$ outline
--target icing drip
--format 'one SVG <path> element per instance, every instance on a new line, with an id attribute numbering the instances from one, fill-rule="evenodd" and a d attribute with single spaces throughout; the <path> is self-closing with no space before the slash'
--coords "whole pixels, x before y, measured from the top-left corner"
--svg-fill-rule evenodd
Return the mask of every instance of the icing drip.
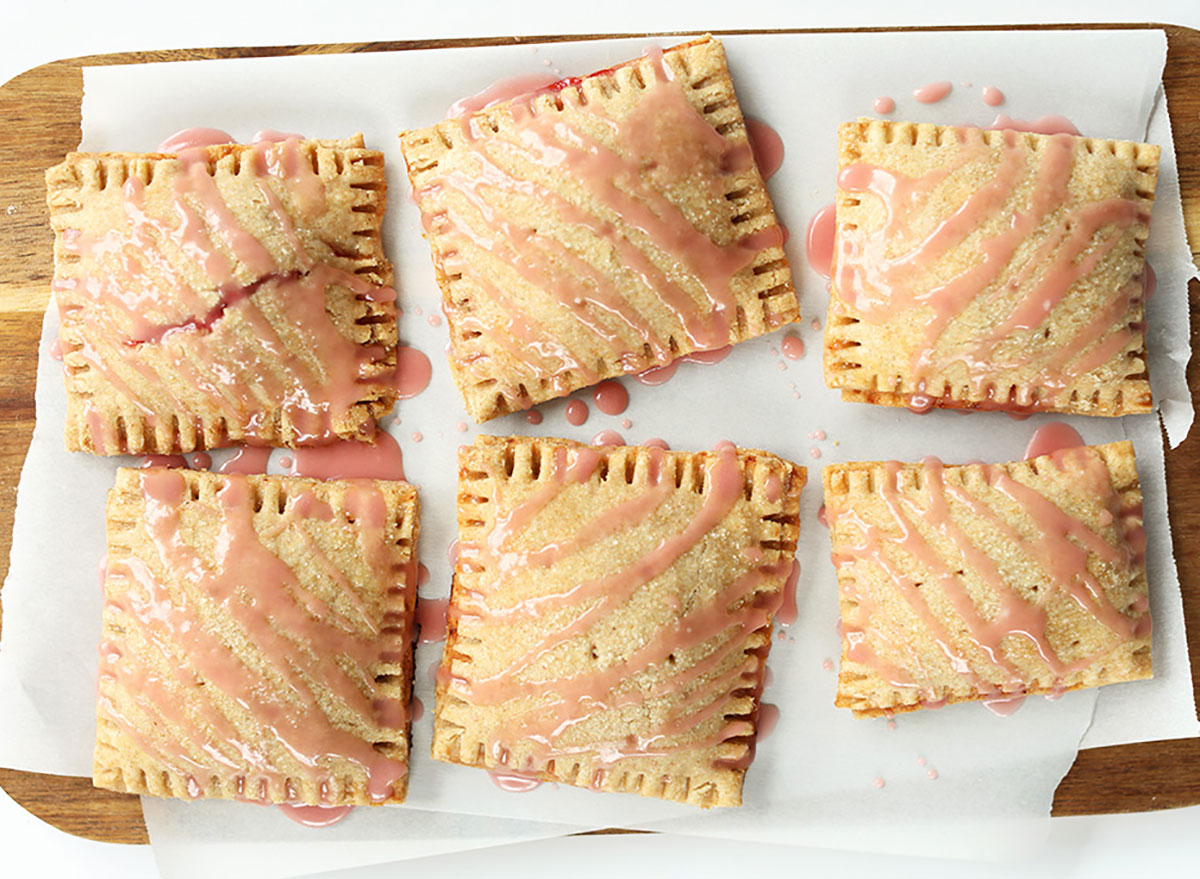
<path id="1" fill-rule="evenodd" d="M 125 222 L 98 237 L 66 229 L 61 242 L 66 251 L 96 262 L 91 276 L 56 280 L 54 289 L 83 295 L 95 304 L 81 311 L 88 342 L 71 352 L 99 373 L 142 414 L 153 431 L 162 421 L 153 408 L 164 399 L 174 410 L 193 411 L 199 406 L 215 408 L 226 420 L 228 435 L 217 441 L 267 444 L 271 437 L 260 410 L 280 408 L 283 426 L 301 444 L 333 439 L 336 426 L 358 403 L 380 397 L 388 381 L 382 348 L 367 348 L 346 337 L 326 311 L 329 292 L 340 288 L 360 301 L 390 302 L 395 293 L 332 265 L 314 261 L 298 237 L 283 199 L 289 200 L 301 213 L 316 216 L 325 211 L 324 186 L 293 136 L 278 143 L 262 141 L 242 161 L 240 175 L 253 175 L 271 219 L 293 251 L 298 268 L 283 270 L 267 248 L 240 224 L 209 168 L 207 149 L 192 147 L 177 150 L 182 169 L 170 195 L 174 220 L 162 219 L 146 210 L 147 184 L 131 175 L 122 186 Z M 99 415 L 84 413 L 98 452 L 119 450 L 119 438 L 105 435 Z M 304 340 L 303 353 L 294 353 L 297 335 Z"/>
<path id="2" fill-rule="evenodd" d="M 453 694 L 475 705 L 523 702 L 525 707 L 503 723 L 488 745 L 489 758 L 506 770 L 535 775 L 550 761 L 583 752 L 599 754 L 592 786 L 597 788 L 612 765 L 631 757 L 671 754 L 683 748 L 707 747 L 735 739 L 747 743 L 744 757 L 717 763 L 744 768 L 753 757 L 752 717 L 719 718 L 734 690 L 761 691 L 765 648 L 748 651 L 742 662 L 733 659 L 748 634 L 768 628 L 782 600 L 782 590 L 767 591 L 769 581 L 782 581 L 793 567 L 790 561 L 766 564 L 758 546 L 747 548 L 750 569 L 726 584 L 710 603 L 682 607 L 674 594 L 673 619 L 643 646 L 633 648 L 625 658 L 567 678 L 538 671 L 546 656 L 587 632 L 669 568 L 723 522 L 745 490 L 736 450 L 726 444 L 710 457 L 704 478 L 709 490 L 685 527 L 641 556 L 600 577 L 575 583 L 565 590 L 505 603 L 506 586 L 514 576 L 551 567 L 651 516 L 678 491 L 661 449 L 652 449 L 642 490 L 582 525 L 569 538 L 519 551 L 510 545 L 571 486 L 591 481 L 603 459 L 594 449 L 557 449 L 538 490 L 497 520 L 482 542 L 460 546 L 460 565 L 465 570 L 495 570 L 497 578 L 460 605 L 460 619 L 519 629 L 525 621 L 552 616 L 563 621 L 531 642 L 503 668 L 487 676 L 457 677 L 444 665 L 438 678 Z M 571 731 L 601 714 L 675 698 L 666 717 L 649 736 L 632 733 L 612 742 L 571 745 Z M 531 742 L 534 754 L 516 766 L 502 741 Z M 670 675 L 659 671 L 688 656 L 694 657 Z M 695 659 L 704 644 L 712 649 Z M 681 742 L 686 736 L 703 740 Z"/>
<path id="3" fill-rule="evenodd" d="M 869 164 L 848 164 L 839 174 L 838 187 L 846 193 L 867 194 L 883 202 L 887 221 L 873 233 L 846 222 L 839 226 L 834 275 L 839 296 L 850 303 L 863 320 L 879 324 L 911 310 L 923 312 L 926 329 L 909 365 L 917 388 L 912 405 L 922 410 L 936 404 L 940 390 L 926 389 L 926 380 L 953 367 L 963 367 L 974 394 L 986 398 L 985 408 L 1035 409 L 1068 392 L 1072 382 L 1109 361 L 1133 339 L 1135 329 L 1126 324 L 1129 308 L 1141 297 L 1141 283 L 1136 280 L 1122 286 L 1089 320 L 1053 345 L 1034 344 L 1049 313 L 1066 298 L 1074 285 L 1098 267 L 1131 226 L 1149 223 L 1145 207 L 1133 200 L 1114 198 L 1083 206 L 1074 207 L 1068 188 L 1074 165 L 1076 140 L 1065 134 L 1048 138 L 1035 172 L 1030 170 L 1017 133 L 1005 130 L 991 179 L 972 193 L 955 211 L 927 234 L 915 240 L 911 230 L 922 207 L 939 192 L 943 181 L 993 156 L 980 129 L 952 129 L 960 144 L 954 162 L 915 179 Z M 971 245 L 980 257 L 969 267 L 930 286 L 918 286 L 917 277 L 928 276 L 944 257 L 965 246 L 986 222 L 1010 207 L 1015 192 L 1032 174 L 1033 184 L 1026 203 L 1018 206 L 1005 227 Z M 947 332 L 953 320 L 977 303 L 1004 303 L 1006 313 L 983 338 L 957 339 Z M 1032 373 L 1032 381 L 999 392 L 992 385 L 997 368 Z M 1036 247 L 1022 247 L 1039 228 L 1041 241 Z M 906 242 L 897 252 L 896 241 Z"/>
<path id="4" fill-rule="evenodd" d="M 1093 664 L 1117 644 L 1149 633 L 1150 617 L 1136 601 L 1126 616 L 1113 605 L 1087 564 L 1090 557 L 1131 574 L 1141 562 L 1144 540 L 1138 511 L 1124 510 L 1102 458 L 1087 447 L 1067 446 L 1037 459 L 1037 467 L 1053 467 L 1080 483 L 1082 496 L 1099 498 L 1101 528 L 1114 534 L 1112 541 L 996 465 L 981 465 L 983 488 L 966 479 L 947 482 L 943 464 L 933 457 L 922 460 L 920 497 L 900 492 L 902 465 L 891 461 L 877 490 L 890 515 L 886 527 L 876 526 L 849 509 L 828 509 L 831 525 L 856 540 L 833 559 L 838 569 L 866 562 L 883 570 L 902 596 L 906 610 L 940 649 L 945 661 L 936 669 L 924 668 L 904 623 L 893 610 L 883 611 L 861 578 L 842 578 L 842 597 L 853 605 L 842 619 L 846 659 L 865 665 L 896 688 L 917 690 L 922 704 L 942 702 L 949 694 L 933 678 L 947 671 L 963 679 L 973 692 L 997 701 L 1021 695 L 1032 684 L 1052 690 L 1069 686 L 1075 673 Z M 1046 606 L 1057 592 L 1067 595 L 1080 609 L 1109 630 L 1112 638 L 1095 653 L 1064 659 L 1047 630 Z M 1001 564 L 978 546 L 960 524 L 966 516 L 984 525 L 1020 554 L 1032 558 L 1044 574 L 1046 589 L 1026 595 L 1012 585 Z M 1034 648 L 1044 667 L 1032 682 L 1010 659 L 1014 639 L 1026 641 Z M 980 498 L 985 493 L 1000 493 L 1033 531 L 1016 527 Z M 983 602 L 967 588 L 971 582 L 987 589 Z M 954 622 L 944 620 L 948 608 Z"/>
<path id="5" fill-rule="evenodd" d="M 151 564 L 132 557 L 109 559 L 109 578 L 129 580 L 129 590 L 109 601 L 124 625 L 138 631 L 125 652 L 101 649 L 101 715 L 116 722 L 140 747 L 179 775 L 187 775 L 189 795 L 203 795 L 198 779 L 236 785 L 239 798 L 323 803 L 336 780 L 337 761 L 357 763 L 367 775 L 368 796 L 375 801 L 385 801 L 408 768 L 330 719 L 330 711 L 349 714 L 368 727 L 401 728 L 408 723 L 405 705 L 378 692 L 370 668 L 381 659 L 378 626 L 353 589 L 343 589 L 354 611 L 328 604 L 305 586 L 262 540 L 255 528 L 254 488 L 246 477 L 228 476 L 210 503 L 219 515 L 212 559 L 182 539 L 187 530 L 181 508 L 188 487 L 178 470 L 148 470 L 140 477 L 145 506 L 143 529 L 158 555 Z M 344 510 L 357 518 L 363 555 L 373 565 L 388 565 L 384 499 L 372 485 L 356 484 L 347 491 Z M 290 499 L 280 532 L 298 533 L 315 549 L 303 526 L 304 519 L 331 520 L 336 512 L 308 492 Z M 290 775 L 310 782 L 313 792 L 301 794 L 276 771 L 267 750 L 285 749 Z M 116 688 L 152 726 L 153 738 L 138 731 L 148 726 L 123 716 L 109 695 Z M 186 573 L 179 593 L 165 586 L 154 572 L 158 567 Z M 254 662 L 242 661 L 230 645 L 246 640 L 254 645 Z M 243 723 L 251 723 L 268 742 L 256 744 L 237 732 Z M 344 576 L 330 568 L 325 572 L 344 583 Z M 329 561 L 317 551 L 320 566 Z"/>
<path id="6" fill-rule="evenodd" d="M 730 284 L 762 248 L 780 243 L 775 226 L 719 245 L 665 194 L 708 178 L 712 205 L 728 210 L 720 180 L 726 172 L 749 169 L 754 162 L 749 144 L 729 142 L 704 119 L 670 75 L 658 52 L 635 108 L 624 118 L 609 114 L 599 101 L 584 101 L 580 80 L 567 80 L 513 99 L 499 130 L 494 132 L 486 114 L 460 116 L 458 126 L 475 168 L 445 171 L 414 193 L 427 231 L 438 233 L 438 267 L 447 278 L 466 277 L 489 306 L 447 304 L 447 316 L 455 332 L 486 333 L 510 358 L 530 372 L 543 376 L 562 394 L 570 390 L 572 378 L 595 381 L 597 357 L 621 363 L 626 373 L 646 368 L 646 357 L 663 364 L 679 356 L 672 339 L 661 338 L 650 326 L 649 315 L 669 312 L 692 348 L 709 349 L 729 345 L 737 315 Z M 536 203 L 570 234 L 551 236 L 527 225 L 502 206 L 501 202 Z M 570 348 L 547 322 L 570 322 L 572 335 L 584 334 L 586 349 Z M 519 305 L 503 290 L 515 282 L 537 301 L 537 308 Z M 549 94 L 585 118 L 572 117 L 542 106 Z M 502 284 L 480 266 L 500 262 L 511 282 Z M 580 190 L 563 196 L 551 186 L 566 177 Z M 593 265 L 592 242 L 598 242 L 605 254 L 604 266 Z M 612 264 L 619 265 L 623 279 L 612 279 Z M 663 256 L 670 258 L 670 272 L 662 268 Z M 635 286 L 648 295 L 629 295 Z M 520 398 L 517 387 L 502 389 Z"/>

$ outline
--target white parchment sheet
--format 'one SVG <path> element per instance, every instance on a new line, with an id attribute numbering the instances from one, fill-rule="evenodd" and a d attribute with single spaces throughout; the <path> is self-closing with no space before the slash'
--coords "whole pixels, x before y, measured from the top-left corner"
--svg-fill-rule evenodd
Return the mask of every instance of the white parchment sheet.
<path id="1" fill-rule="evenodd" d="M 885 720 L 859 721 L 832 707 L 838 644 L 835 582 L 826 532 L 818 523 L 821 466 L 838 461 L 938 456 L 947 461 L 1018 459 L 1042 415 L 1019 423 L 999 413 L 911 412 L 843 403 L 822 384 L 819 353 L 827 292 L 802 253 L 809 218 L 834 196 L 837 122 L 871 113 L 874 97 L 895 97 L 897 119 L 985 124 L 997 113 L 979 98 L 984 84 L 1001 88 L 1009 100 L 999 109 L 1018 119 L 1065 114 L 1087 135 L 1149 140 L 1165 147 L 1149 250 L 1159 286 L 1150 308 L 1151 374 L 1172 443 L 1183 440 L 1193 417 L 1183 372 L 1189 356 L 1185 281 L 1191 276 L 1168 121 L 1159 87 L 1166 39 L 1157 31 L 1085 32 L 738 36 L 725 41 L 743 110 L 774 125 L 787 147 L 785 162 L 768 186 L 791 237 L 788 245 L 805 319 L 792 329 L 810 349 L 800 361 L 779 356 L 780 333 L 741 345 L 718 366 L 683 365 L 671 383 L 654 389 L 626 380 L 632 403 L 622 417 L 593 414 L 582 428 L 566 424 L 563 400 L 539 406 L 546 420 L 533 428 L 519 414 L 458 432 L 466 417 L 443 360 L 446 329 L 425 320 L 439 311 L 439 297 L 395 134 L 437 121 L 453 101 L 506 76 L 542 71 L 582 74 L 642 53 L 649 39 L 99 68 L 85 70 L 84 149 L 148 150 L 176 129 L 197 125 L 222 128 L 243 139 L 265 127 L 331 138 L 358 131 L 386 154 L 391 192 L 384 242 L 397 268 L 402 340 L 426 352 L 435 366 L 431 386 L 385 423 L 404 449 L 406 470 L 423 499 L 421 558 L 433 575 L 423 593 L 444 596 L 449 587 L 456 448 L 477 433 L 555 435 L 587 440 L 601 429 L 616 429 L 631 443 L 662 436 L 678 449 L 707 448 L 723 438 L 773 451 L 810 467 L 802 508 L 800 620 L 777 637 L 769 663 L 775 679 L 763 698 L 781 708 L 781 720 L 748 774 L 743 809 L 701 813 L 691 807 L 551 785 L 523 795 L 500 792 L 481 771 L 430 761 L 431 711 L 415 725 L 409 808 L 362 810 L 335 828 L 313 832 L 285 827 L 273 810 L 223 803 L 147 802 L 147 824 L 169 876 L 193 876 L 200 847 L 230 875 L 278 876 L 431 853 L 413 840 L 449 845 L 460 829 L 463 847 L 539 832 L 526 821 L 592 826 L 638 826 L 739 839 L 964 856 L 997 855 L 1037 841 L 1055 788 L 1094 717 L 1086 745 L 1197 735 L 1178 583 L 1170 542 L 1158 415 L 1112 419 L 1065 418 L 1092 444 L 1130 437 L 1137 449 L 1145 501 L 1156 676 L 1152 681 L 1068 694 L 1056 703 L 1033 698 L 1011 718 L 998 718 L 976 704 Z M 83 776 L 90 773 L 100 598 L 95 567 L 103 551 L 103 497 L 120 462 L 62 452 L 63 391 L 58 365 L 47 356 L 55 321 L 49 317 L 39 363 L 37 429 L 20 485 L 0 659 L 0 765 Z M 415 693 L 432 709 L 430 674 L 442 647 L 419 648 Z M 920 105 L 910 97 L 914 87 L 950 79 L 955 91 L 939 105 Z M 463 815 L 493 816 L 473 826 Z M 71 553 L 58 549 L 71 534 Z"/>

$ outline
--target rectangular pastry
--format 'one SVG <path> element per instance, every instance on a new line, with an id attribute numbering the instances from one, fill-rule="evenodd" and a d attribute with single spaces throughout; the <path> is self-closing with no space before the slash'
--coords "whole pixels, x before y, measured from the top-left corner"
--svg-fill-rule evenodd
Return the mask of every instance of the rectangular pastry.
<path id="1" fill-rule="evenodd" d="M 67 392 L 66 448 L 102 454 L 175 453 L 240 443 L 282 446 L 374 437 L 375 420 L 393 406 L 397 335 L 391 266 L 383 255 L 380 233 L 386 190 L 382 153 L 364 149 L 361 136 L 337 141 L 297 140 L 191 148 L 175 154 L 73 153 L 47 173 L 48 204 L 55 237 L 54 297 L 61 319 L 60 335 Z"/>
<path id="2" fill-rule="evenodd" d="M 1159 147 L 1132 142 L 862 119 L 840 126 L 836 234 L 825 348 L 825 382 L 848 400 L 910 407 L 920 411 L 933 407 L 1065 412 L 1109 416 L 1150 411 L 1152 403 L 1146 364 L 1144 313 L 1144 251 L 1156 183 Z"/>
<path id="3" fill-rule="evenodd" d="M 709 36 L 580 78 L 572 78 L 475 113 L 400 135 L 408 172 L 430 246 L 449 326 L 451 370 L 472 418 L 482 421 L 561 396 L 604 379 L 658 367 L 688 353 L 716 349 L 766 333 L 799 317 L 798 304 L 773 207 L 752 152 L 721 44 Z"/>
<path id="4" fill-rule="evenodd" d="M 296 477 L 223 475 L 179 469 L 121 469 L 107 504 L 108 533 L 94 782 L 98 787 L 163 797 L 231 799 L 330 806 L 403 802 L 407 790 L 418 501 L 408 483 L 367 480 L 320 481 Z"/>
<path id="5" fill-rule="evenodd" d="M 918 465 L 893 462 L 848 463 L 824 468 L 825 504 L 840 592 L 843 643 L 836 704 L 864 717 L 973 700 L 1002 700 L 1029 694 L 1046 694 L 1151 677 L 1151 635 L 1139 485 L 1132 445 L 1127 442 L 1075 447 L 1014 464 L 948 466 L 930 457 Z"/>
<path id="6" fill-rule="evenodd" d="M 438 679 L 433 749 L 434 759 L 606 791 L 624 791 L 707 807 L 740 805 L 743 776 L 754 755 L 759 700 L 774 615 L 794 566 L 799 498 L 807 471 L 768 453 L 722 445 L 712 452 L 686 453 L 646 447 L 589 447 L 564 440 L 482 436 L 459 452 L 459 555 L 452 590 L 447 641 Z"/>

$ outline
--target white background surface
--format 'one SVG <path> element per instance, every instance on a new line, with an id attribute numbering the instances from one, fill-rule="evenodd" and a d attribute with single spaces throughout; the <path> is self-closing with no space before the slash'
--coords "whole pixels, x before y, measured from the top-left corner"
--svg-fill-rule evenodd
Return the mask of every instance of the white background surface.
<path id="1" fill-rule="evenodd" d="M 1129 3 L 1093 1 L 1082 15 L 1072 4 L 1039 2 L 992 4 L 873 2 L 842 4 L 692 2 L 651 4 L 645 2 L 482 4 L 408 4 L 361 0 L 350 6 L 294 0 L 286 4 L 263 4 L 227 11 L 187 4 L 28 2 L 0 1 L 0 82 L 30 67 L 56 58 L 120 50 L 217 45 L 259 45 L 497 34 L 837 26 L 1151 20 L 1200 27 L 1200 5 L 1193 0 Z M 1008 875 L 1015 872 L 1067 876 L 1151 875 L 1173 869 L 1190 876 L 1200 858 L 1200 807 L 1168 813 L 1056 821 L 1048 844 L 1035 864 L 973 865 L 865 856 L 761 845 L 749 850 L 722 842 L 664 837 L 611 837 L 534 843 L 418 861 L 407 865 L 335 875 L 385 876 L 403 871 L 443 875 L 558 876 L 569 863 L 571 875 L 583 878 L 613 874 L 715 876 L 768 872 L 856 875 L 886 871 L 891 875 Z M 149 850 L 89 843 L 66 836 L 31 818 L 0 792 L 0 876 L 156 876 Z M 789 89 L 800 102 L 803 89 Z"/>

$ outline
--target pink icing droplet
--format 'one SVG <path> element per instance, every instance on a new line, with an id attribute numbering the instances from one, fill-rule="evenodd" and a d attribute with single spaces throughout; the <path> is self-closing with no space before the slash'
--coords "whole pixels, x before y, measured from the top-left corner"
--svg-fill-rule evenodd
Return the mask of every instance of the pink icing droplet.
<path id="1" fill-rule="evenodd" d="M 927 765 L 927 761 L 924 757 L 920 756 L 917 759 L 918 765 L 923 767 Z"/>
<path id="2" fill-rule="evenodd" d="M 886 727 L 889 731 L 893 731 L 897 729 L 897 724 L 895 720 L 889 718 L 886 722 Z"/>
<path id="3" fill-rule="evenodd" d="M 205 452 L 200 452 L 192 455 L 190 462 L 191 469 L 201 470 L 205 470 L 211 467 L 212 461 L 211 456 Z"/>
<path id="4" fill-rule="evenodd" d="M 833 269 L 833 246 L 838 226 L 838 208 L 832 204 L 828 204 L 814 214 L 809 222 L 808 236 L 804 240 L 804 251 L 809 260 L 810 268 L 827 280 Z"/>
<path id="5" fill-rule="evenodd" d="M 995 107 L 1005 103 L 1005 96 L 1001 90 L 993 86 L 984 86 L 982 90 L 982 96 L 983 102 L 989 106 Z"/>
<path id="6" fill-rule="evenodd" d="M 802 358 L 805 353 L 805 346 L 803 340 L 796 336 L 789 334 L 784 337 L 781 346 L 781 350 L 784 356 L 792 360 L 797 360 Z"/>
<path id="7" fill-rule="evenodd" d="M 815 429 L 809 433 L 809 438 L 815 440 L 821 441 L 826 439 L 827 435 L 825 431 L 821 429 Z"/>
<path id="8" fill-rule="evenodd" d="M 460 433 L 468 431 L 468 426 L 465 422 L 459 421 L 455 426 L 456 431 L 460 432 Z"/>
<path id="9" fill-rule="evenodd" d="M 953 86 L 950 81 L 940 81 L 925 85 L 914 90 L 913 95 L 914 99 L 922 103 L 929 104 L 939 102 L 945 98 L 951 93 Z"/>
<path id="10" fill-rule="evenodd" d="M 809 451 L 810 457 L 814 459 L 819 459 L 822 454 L 820 449 L 816 447 L 812 447 Z"/>
<path id="11" fill-rule="evenodd" d="M 827 658 L 822 661 L 822 669 L 827 672 L 833 671 L 834 666 L 832 659 Z"/>
<path id="12" fill-rule="evenodd" d="M 322 828 L 331 826 L 345 819 L 353 810 L 354 806 L 320 806 L 301 804 L 280 804 L 276 807 L 290 820 L 305 827 L 314 828 Z"/>
<path id="13" fill-rule="evenodd" d="M 770 736 L 777 727 L 780 717 L 780 711 L 777 705 L 769 703 L 760 703 L 757 725 L 757 739 L 761 742 Z"/>
<path id="14" fill-rule="evenodd" d="M 885 787 L 886 783 L 884 779 L 880 776 L 876 776 L 873 780 L 873 784 L 877 789 L 881 789 Z"/>
<path id="15" fill-rule="evenodd" d="M 660 438 L 651 438 L 643 443 L 644 446 L 650 448 L 658 448 L 664 450 L 669 450 L 670 447 L 666 441 Z"/>
<path id="16" fill-rule="evenodd" d="M 784 145 L 780 136 L 769 124 L 752 117 L 746 117 L 745 121 L 747 134 L 755 161 L 764 180 L 768 179 L 776 173 L 784 160 Z"/>
<path id="17" fill-rule="evenodd" d="M 821 329 L 821 325 L 819 320 L 813 319 L 810 324 L 811 328 L 815 331 L 819 331 Z"/>
<path id="18" fill-rule="evenodd" d="M 49 351 L 51 358 L 58 361 L 62 361 L 64 356 L 64 351 L 61 340 L 56 337 L 51 343 Z"/>
<path id="19" fill-rule="evenodd" d="M 395 376 L 395 386 L 398 398 L 404 400 L 413 398 L 425 390 L 431 379 L 432 367 L 429 359 L 423 352 L 408 346 L 399 346 L 397 353 L 397 364 Z"/>
<path id="20" fill-rule="evenodd" d="M 525 413 L 524 417 L 527 423 L 533 425 L 541 424 L 543 420 L 543 416 L 541 412 L 535 409 L 531 409 Z"/>
<path id="21" fill-rule="evenodd" d="M 929 395 L 921 393 L 910 394 L 907 408 L 912 412 L 916 414 L 925 414 L 932 410 L 936 402 L 935 398 Z"/>
<path id="22" fill-rule="evenodd" d="M 938 779 L 939 775 L 936 769 L 932 768 L 928 768 L 926 772 L 927 777 L 931 780 L 934 780 Z"/>
<path id="23" fill-rule="evenodd" d="M 593 389 L 593 399 L 597 409 L 604 414 L 612 416 L 618 415 L 624 412 L 628 406 L 629 400 L 628 392 L 621 383 L 613 380 L 607 380 L 602 382 Z"/>
<path id="24" fill-rule="evenodd" d="M 1157 283 L 1156 275 L 1152 267 L 1147 263 L 1144 267 L 1143 285 L 1144 289 L 1143 294 L 1145 301 L 1149 301 L 1156 291 Z"/>
<path id="25" fill-rule="evenodd" d="M 419 443 L 423 441 L 424 438 L 422 433 L 418 431 L 413 431 L 410 436 L 411 440 L 415 443 Z"/>
<path id="26" fill-rule="evenodd" d="M 459 541 L 456 539 L 449 544 L 447 551 L 447 557 L 451 567 L 455 567 L 458 559 L 458 553 Z"/>
<path id="27" fill-rule="evenodd" d="M 580 426 L 586 422 L 589 416 L 589 411 L 586 403 L 581 400 L 575 399 L 568 402 L 565 411 L 565 416 L 568 423 L 573 426 Z"/>
<path id="28" fill-rule="evenodd" d="M 423 563 L 418 563 L 418 587 L 424 586 L 429 580 L 431 575 L 427 566 Z"/>
<path id="29" fill-rule="evenodd" d="M 592 440 L 592 445 L 605 446 L 621 446 L 625 445 L 625 440 L 620 434 L 612 430 L 605 430 L 601 431 L 594 436 Z"/>
<path id="30" fill-rule="evenodd" d="M 426 318 L 426 322 L 433 327 L 439 327 L 442 323 L 442 318 L 439 314 L 431 313 Z"/>
<path id="31" fill-rule="evenodd" d="M 826 507 L 823 503 L 819 508 L 817 514 L 817 519 L 821 525 L 827 528 L 829 527 L 826 514 Z"/>
<path id="32" fill-rule="evenodd" d="M 873 107 L 876 113 L 883 115 L 890 114 L 895 111 L 895 102 L 893 98 L 886 96 L 876 97 L 873 103 Z"/>
<path id="33" fill-rule="evenodd" d="M 411 701 L 411 720 L 414 722 L 420 720 L 425 713 L 424 704 L 418 697 L 414 695 Z"/>
<path id="34" fill-rule="evenodd" d="M 264 129 L 255 133 L 251 139 L 250 143 L 281 143 L 290 139 L 303 140 L 305 136 L 295 133 L 284 132 L 272 129 Z"/>
<path id="35" fill-rule="evenodd" d="M 622 428 L 626 429 L 630 429 L 633 425 L 632 421 L 627 418 L 621 420 L 620 424 L 621 424 Z"/>

